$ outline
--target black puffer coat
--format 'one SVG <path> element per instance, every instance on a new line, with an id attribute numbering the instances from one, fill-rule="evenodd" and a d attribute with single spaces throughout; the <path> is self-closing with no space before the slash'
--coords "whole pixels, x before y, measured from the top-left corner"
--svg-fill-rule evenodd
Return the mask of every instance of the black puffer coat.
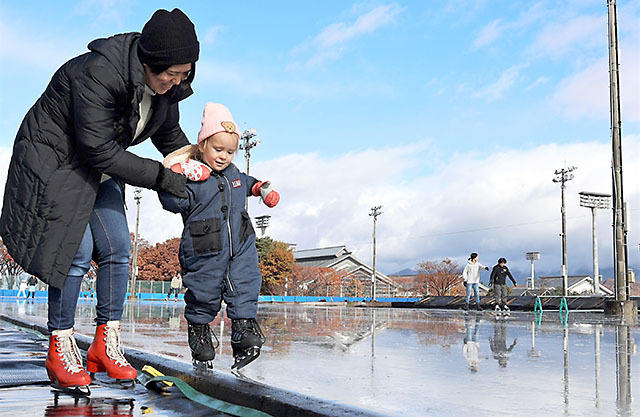
<path id="1" fill-rule="evenodd" d="M 152 189 L 162 166 L 159 162 L 136 156 L 125 149 L 151 137 L 156 148 L 164 155 L 189 143 L 179 125 L 178 102 L 192 94 L 191 87 L 184 82 L 162 95 L 155 95 L 152 102 L 153 113 L 143 132 L 134 140 L 133 136 L 139 119 L 139 104 L 143 97 L 145 83 L 144 70 L 136 52 L 140 33 L 126 33 L 89 43 L 89 52 L 67 62 L 56 72 L 43 94 L 25 116 L 17 135 L 9 168 L 0 221 L 0 234 L 11 256 L 27 271 L 53 286 L 61 288 L 80 243 L 94 204 L 101 176 L 106 173 L 118 181 Z"/>

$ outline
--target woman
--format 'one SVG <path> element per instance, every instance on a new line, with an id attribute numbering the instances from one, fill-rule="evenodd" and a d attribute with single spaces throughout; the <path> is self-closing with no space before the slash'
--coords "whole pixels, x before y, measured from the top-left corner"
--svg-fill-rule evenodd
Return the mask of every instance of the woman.
<path id="1" fill-rule="evenodd" d="M 179 124 L 178 103 L 190 95 L 199 48 L 194 25 L 181 10 L 157 10 L 140 33 L 132 32 L 95 40 L 88 45 L 89 52 L 67 61 L 55 74 L 43 94 L 25 116 L 16 138 L 6 184 L 0 226 L 0 233 L 12 257 L 27 271 L 49 284 L 48 328 L 51 333 L 46 366 L 49 377 L 54 384 L 66 388 L 76 388 L 88 385 L 92 380 L 84 368 L 73 334 L 75 310 L 82 280 L 93 257 L 98 264 L 96 336 L 87 354 L 87 368 L 92 373 L 106 370 L 109 377 L 131 381 L 138 375 L 123 356 L 119 340 L 120 321 L 128 282 L 130 239 L 124 208 L 124 183 L 146 188 L 164 190 L 179 196 L 185 195 L 185 177 L 164 168 L 159 162 L 134 155 L 126 149 L 150 137 L 158 150 L 165 155 L 189 143 Z"/>
<path id="2" fill-rule="evenodd" d="M 463 279 L 466 284 L 466 292 L 465 303 L 463 307 L 465 311 L 469 309 L 469 303 L 472 290 L 475 296 L 476 308 L 478 311 L 482 311 L 480 303 L 479 288 L 480 276 L 479 269 L 489 270 L 489 268 L 483 265 L 478 262 L 478 254 L 474 252 L 470 254 L 467 264 L 463 270 Z"/>

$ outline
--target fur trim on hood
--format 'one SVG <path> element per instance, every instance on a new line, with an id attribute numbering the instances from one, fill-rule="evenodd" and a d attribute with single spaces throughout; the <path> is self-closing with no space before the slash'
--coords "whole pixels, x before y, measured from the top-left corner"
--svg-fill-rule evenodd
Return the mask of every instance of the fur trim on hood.
<path id="1" fill-rule="evenodd" d="M 196 153 L 198 149 L 198 145 L 187 145 L 180 148 L 166 156 L 163 161 L 163 166 L 166 168 L 172 168 L 170 167 L 177 163 L 185 162 L 189 159 L 192 159 Z"/>

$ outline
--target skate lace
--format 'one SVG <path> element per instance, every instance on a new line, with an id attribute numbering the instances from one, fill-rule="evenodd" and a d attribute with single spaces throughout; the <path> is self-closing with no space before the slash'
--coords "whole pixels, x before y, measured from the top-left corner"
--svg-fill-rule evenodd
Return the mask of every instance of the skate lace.
<path id="1" fill-rule="evenodd" d="M 199 346 L 207 345 L 211 345 L 215 348 L 219 348 L 219 341 L 215 333 L 211 329 L 209 325 L 202 326 L 193 326 L 192 330 L 195 334 L 199 343 Z M 212 337 L 216 341 L 214 342 L 212 341 Z"/>
<path id="2" fill-rule="evenodd" d="M 120 342 L 120 329 L 116 327 L 109 327 L 105 326 L 106 334 L 106 352 L 108 357 L 115 362 L 118 366 L 122 367 L 126 366 L 130 366 L 128 362 L 124 356 L 124 352 Z"/>
<path id="3" fill-rule="evenodd" d="M 65 370 L 72 374 L 77 373 L 84 369 L 82 363 L 81 354 L 79 349 L 72 334 L 67 336 L 58 337 L 58 356 L 61 357 Z"/>
<path id="4" fill-rule="evenodd" d="M 232 337 L 234 340 L 238 340 L 242 338 L 247 332 L 256 335 L 261 339 L 262 343 L 265 343 L 266 339 L 258 323 L 255 319 L 248 319 L 246 320 L 241 320 L 235 323 L 235 329 L 232 328 Z"/>

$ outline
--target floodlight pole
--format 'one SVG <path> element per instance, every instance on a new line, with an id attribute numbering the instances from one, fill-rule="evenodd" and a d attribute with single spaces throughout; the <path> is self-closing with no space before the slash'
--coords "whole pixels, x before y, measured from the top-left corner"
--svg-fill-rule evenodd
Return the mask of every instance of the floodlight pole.
<path id="1" fill-rule="evenodd" d="M 597 212 L 598 208 L 606 209 L 610 208 L 610 201 L 611 195 L 607 194 L 590 192 L 580 192 L 580 206 L 590 208 L 592 213 L 592 226 L 593 248 L 593 284 L 594 288 L 593 290 L 594 294 L 600 294 L 600 287 L 598 254 L 597 231 Z"/>
<path id="2" fill-rule="evenodd" d="M 246 167 L 246 175 L 249 176 L 249 165 L 251 149 L 256 146 L 260 143 L 260 139 L 256 139 L 252 140 L 252 138 L 256 136 L 256 132 L 255 128 L 250 130 L 245 130 L 242 134 L 240 138 L 239 144 L 239 148 L 245 151 Z M 248 195 L 245 199 L 245 210 L 248 211 Z"/>
<path id="3" fill-rule="evenodd" d="M 272 216 L 268 215 L 260 215 L 262 216 L 258 216 L 255 218 L 256 222 L 256 226 L 261 229 L 261 237 L 264 237 L 265 233 L 266 230 L 269 225 L 270 217 Z"/>
<path id="4" fill-rule="evenodd" d="M 567 261 L 566 238 L 566 215 L 565 194 L 566 182 L 572 180 L 575 176 L 571 173 L 578 168 L 574 166 L 567 168 L 563 168 L 554 172 L 556 176 L 552 181 L 561 183 L 561 203 L 562 225 L 562 230 L 561 234 L 562 242 L 562 267 L 563 289 L 563 296 L 566 297 L 568 293 L 568 278 Z"/>
<path id="5" fill-rule="evenodd" d="M 526 259 L 527 259 L 531 261 L 531 289 L 535 289 L 534 263 L 535 261 L 540 259 L 540 252 L 535 251 L 537 252 L 527 252 L 526 255 Z"/>
<path id="6" fill-rule="evenodd" d="M 136 220 L 136 224 L 134 238 L 134 244 L 132 258 L 131 286 L 131 292 L 129 297 L 132 301 L 136 299 L 136 293 L 135 289 L 138 272 L 137 260 L 138 256 L 138 238 L 139 224 L 140 214 L 141 188 L 134 188 L 134 200 L 136 201 L 137 209 Z"/>
<path id="7" fill-rule="evenodd" d="M 375 302 L 376 290 L 376 229 L 377 217 L 382 214 L 381 210 L 382 206 L 373 206 L 369 215 L 373 217 L 373 266 L 372 281 L 372 285 L 371 300 Z"/>

